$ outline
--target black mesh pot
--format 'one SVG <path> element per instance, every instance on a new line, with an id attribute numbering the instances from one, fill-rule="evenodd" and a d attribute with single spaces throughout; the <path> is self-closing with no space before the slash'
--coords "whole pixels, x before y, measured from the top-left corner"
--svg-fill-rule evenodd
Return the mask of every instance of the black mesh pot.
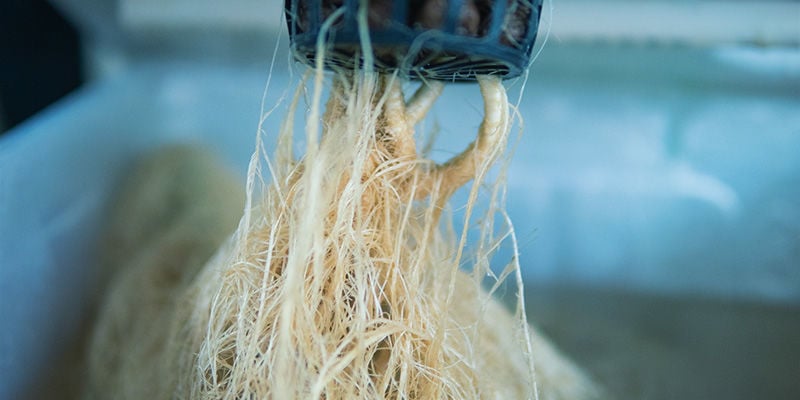
<path id="1" fill-rule="evenodd" d="M 473 81 L 476 76 L 489 74 L 509 78 L 519 76 L 528 65 L 538 29 L 542 0 L 368 0 L 367 18 L 376 69 L 388 72 L 398 70 L 405 76 L 450 81 Z M 360 0 L 286 0 L 285 6 L 293 53 L 297 59 L 310 65 L 315 65 L 316 45 L 323 23 L 332 15 L 336 14 L 326 38 L 325 66 L 329 68 L 352 68 L 363 63 L 357 20 Z"/>

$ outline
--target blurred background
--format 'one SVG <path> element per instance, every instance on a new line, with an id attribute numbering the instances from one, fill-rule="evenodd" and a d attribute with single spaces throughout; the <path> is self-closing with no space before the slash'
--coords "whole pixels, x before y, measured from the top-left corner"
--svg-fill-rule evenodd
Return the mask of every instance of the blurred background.
<path id="1" fill-rule="evenodd" d="M 518 236 L 530 318 L 603 384 L 614 398 L 682 399 L 797 399 L 800 392 L 800 0 L 555 0 L 545 3 L 536 57 L 527 80 L 509 81 L 510 98 L 518 100 L 524 126 L 509 167 L 508 209 Z M 34 390 L 50 386 L 71 394 L 78 386 L 53 369 L 78 367 L 67 362 L 95 299 L 90 268 L 114 188 L 139 156 L 171 142 L 196 142 L 217 150 L 243 179 L 263 109 L 271 109 L 296 83 L 302 68 L 290 61 L 281 0 L 6 0 L 0 3 L 0 326 L 0 400 L 43 396 Z M 482 107 L 476 86 L 450 85 L 421 130 L 440 130 L 432 156 L 442 161 L 474 138 Z M 265 136 L 272 141 L 286 107 L 278 108 L 263 126 Z M 506 247 L 496 257 L 500 266 L 512 256 Z"/>

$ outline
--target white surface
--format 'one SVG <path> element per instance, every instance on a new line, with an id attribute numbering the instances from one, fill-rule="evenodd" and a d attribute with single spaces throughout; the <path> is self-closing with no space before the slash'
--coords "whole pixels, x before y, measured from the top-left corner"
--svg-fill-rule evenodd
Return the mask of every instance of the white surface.
<path id="1" fill-rule="evenodd" d="M 559 41 L 591 41 L 677 42 L 699 45 L 740 44 L 779 45 L 800 43 L 800 3 L 794 0 L 762 0 L 756 1 L 724 0 L 544 0 L 542 32 L 552 23 L 553 39 Z M 273 33 L 285 29 L 281 18 L 284 0 L 50 0 L 70 10 L 84 24 L 98 30 L 119 24 L 127 30 L 140 31 L 163 31 L 166 36 L 176 29 L 213 30 L 224 36 L 225 32 L 247 30 Z M 97 19 L 98 6 L 106 14 L 105 21 Z M 114 7 L 117 24 L 105 11 Z"/>
<path id="2" fill-rule="evenodd" d="M 547 51 L 536 65 L 519 109 L 527 123 L 510 170 L 509 211 L 516 224 L 526 281 L 541 284 L 559 282 L 681 295 L 694 295 L 800 303 L 800 73 L 791 61 L 798 50 L 778 58 L 768 50 L 731 48 L 718 52 L 592 47 Z M 37 371 L 70 339 L 84 310 L 92 277 L 88 274 L 101 226 L 100 222 L 116 183 L 138 155 L 171 141 L 198 141 L 213 147 L 243 175 L 253 146 L 267 69 L 165 63 L 137 66 L 115 79 L 95 83 L 0 138 L 0 373 L 0 399 L 15 398 L 17 390 L 33 381 Z M 481 106 L 475 86 L 450 86 L 427 126 L 437 121 L 442 130 L 434 155 L 440 160 L 469 143 L 479 123 Z M 285 67 L 279 67 L 265 104 L 271 106 L 289 85 Z M 272 139 L 284 110 L 280 107 L 265 125 L 266 135 Z M 496 258 L 502 264 L 510 255 L 505 247 Z"/>
<path id="3" fill-rule="evenodd" d="M 0 317 L 0 399 L 20 398 L 16 391 L 32 382 L 48 357 L 57 356 L 69 342 L 85 309 L 93 279 L 88 268 L 93 262 L 104 213 L 116 184 L 136 157 L 151 149 L 169 142 L 194 141 L 206 143 L 228 158 L 242 173 L 252 151 L 261 95 L 267 73 L 172 66 L 139 69 L 114 80 L 91 85 L 0 138 Z M 247 76 L 242 81 L 238 71 Z"/>
<path id="4" fill-rule="evenodd" d="M 120 17 L 125 27 L 133 29 L 151 29 L 160 27 L 177 28 L 202 28 L 207 29 L 210 25 L 217 29 L 252 29 L 276 32 L 281 29 L 285 29 L 282 23 L 283 1 L 277 0 L 229 0 L 225 1 L 213 0 L 121 0 L 120 5 Z"/>
<path id="5" fill-rule="evenodd" d="M 780 45 L 800 43 L 800 3 L 795 1 L 777 0 L 744 1 L 728 0 L 612 0 L 608 1 L 586 0 L 553 0 L 552 25 L 553 39 L 565 41 L 585 40 L 614 42 L 627 41 L 646 43 L 663 42 L 697 45 L 741 44 Z"/>
<path id="6" fill-rule="evenodd" d="M 614 0 L 608 1 L 586 0 L 545 0 L 543 7 L 544 27 L 552 21 L 553 38 L 562 41 L 585 40 L 655 42 L 678 42 L 699 45 L 742 43 L 757 43 L 763 45 L 800 44 L 800 3 L 789 0 L 734 1 L 728 0 Z M 231 0 L 224 2 L 213 0 L 121 0 L 120 15 L 123 25 L 129 29 L 189 28 L 206 29 L 210 28 L 239 30 L 244 29 L 276 32 L 284 27 L 281 17 L 283 0 Z"/>

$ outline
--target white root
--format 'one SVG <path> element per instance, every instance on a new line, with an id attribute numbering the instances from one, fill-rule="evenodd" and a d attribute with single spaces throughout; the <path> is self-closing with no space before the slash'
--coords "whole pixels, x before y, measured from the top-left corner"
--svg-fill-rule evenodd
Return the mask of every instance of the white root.
<path id="1" fill-rule="evenodd" d="M 437 192 L 441 193 L 441 202 L 446 201 L 457 189 L 476 177 L 481 171 L 486 169 L 497 157 L 502 150 L 502 143 L 510 130 L 509 108 L 507 96 L 500 80 L 496 77 L 482 76 L 477 78 L 484 101 L 484 110 L 485 114 L 476 139 L 462 152 L 441 165 L 437 165 L 420 180 L 420 184 L 417 194 L 417 198 L 423 198 L 433 191 L 435 185 L 439 185 Z"/>
<path id="2" fill-rule="evenodd" d="M 406 113 L 408 122 L 412 127 L 421 121 L 427 114 L 436 100 L 442 93 L 444 85 L 441 81 L 431 81 L 429 82 L 425 82 L 420 86 L 406 105 Z"/>

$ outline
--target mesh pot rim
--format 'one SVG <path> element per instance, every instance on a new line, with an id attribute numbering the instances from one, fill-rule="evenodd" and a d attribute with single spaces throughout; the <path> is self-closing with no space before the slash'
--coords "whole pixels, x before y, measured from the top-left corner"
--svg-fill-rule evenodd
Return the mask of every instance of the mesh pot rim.
<path id="1" fill-rule="evenodd" d="M 474 81 L 478 75 L 495 75 L 507 80 L 521 75 L 528 66 L 538 30 L 542 0 L 483 0 L 482 6 L 488 5 L 492 7 L 479 15 L 485 27 L 481 32 L 466 32 L 463 26 L 465 6 L 475 8 L 476 0 L 448 0 L 446 14 L 440 18 L 441 24 L 433 28 L 422 26 L 409 16 L 420 11 L 411 9 L 411 5 L 437 2 L 442 5 L 443 0 L 387 0 L 383 3 L 374 0 L 370 2 L 369 35 L 373 51 L 374 69 L 383 72 L 397 72 L 409 78 L 449 81 Z M 285 10 L 293 55 L 297 60 L 310 65 L 315 65 L 317 43 L 325 18 L 338 8 L 341 14 L 331 25 L 324 38 L 326 45 L 324 64 L 328 70 L 351 70 L 362 67 L 364 63 L 357 20 L 359 0 L 330 0 L 285 0 Z M 391 8 L 374 11 L 373 4 L 382 4 Z"/>

